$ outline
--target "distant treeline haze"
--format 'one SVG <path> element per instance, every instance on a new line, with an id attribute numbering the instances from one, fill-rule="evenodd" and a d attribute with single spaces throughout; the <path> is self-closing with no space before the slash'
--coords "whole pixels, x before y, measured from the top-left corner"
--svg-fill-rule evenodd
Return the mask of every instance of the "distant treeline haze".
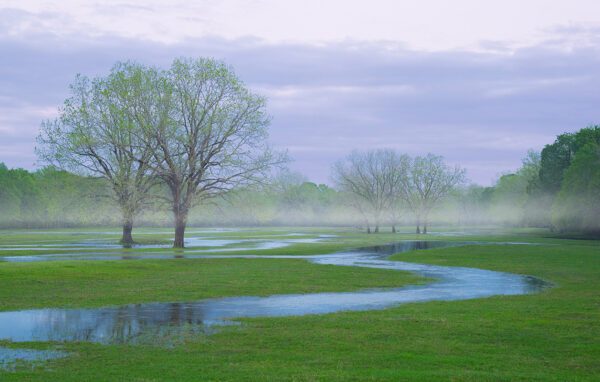
<path id="1" fill-rule="evenodd" d="M 428 214 L 427 221 L 433 225 L 446 224 L 465 226 L 490 225 L 545 227 L 560 231 L 573 231 L 598 234 L 600 229 L 600 127 L 595 126 L 558 136 L 554 143 L 545 146 L 541 153 L 528 152 L 520 169 L 513 173 L 502 175 L 492 187 L 473 185 L 452 187 L 435 205 Z M 339 176 L 342 168 L 350 169 L 351 159 L 364 158 L 378 154 L 374 151 L 351 154 L 332 168 L 332 176 L 337 188 L 309 182 L 300 174 L 283 171 L 268 185 L 257 187 L 240 187 L 228 193 L 225 198 L 216 198 L 207 203 L 196 206 L 189 212 L 188 224 L 194 226 L 286 225 L 337 225 L 375 228 L 375 225 L 414 225 L 421 218 L 402 196 L 381 211 L 364 204 L 356 208 L 357 196 L 344 186 Z M 30 228 L 96 226 L 115 226 L 123 224 L 119 206 L 111 196 L 112 188 L 104 178 L 78 175 L 50 166 L 34 172 L 18 169 L 10 169 L 0 163 L 0 227 L 5 228 Z M 158 200 L 154 200 L 136 217 L 136 224 L 144 226 L 172 226 L 173 213 Z M 395 159 L 406 160 L 411 158 L 399 156 Z M 158 186 L 157 192 L 166 191 Z"/>

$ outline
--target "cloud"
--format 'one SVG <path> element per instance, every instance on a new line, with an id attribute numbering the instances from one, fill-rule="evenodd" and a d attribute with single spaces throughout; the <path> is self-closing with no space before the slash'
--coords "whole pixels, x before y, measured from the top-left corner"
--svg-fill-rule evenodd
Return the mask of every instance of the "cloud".
<path id="1" fill-rule="evenodd" d="M 78 72 L 89 76 L 106 75 L 115 61 L 130 59 L 167 68 L 175 56 L 207 56 L 222 59 L 231 65 L 252 90 L 268 97 L 269 110 L 272 115 L 271 140 L 276 147 L 289 149 L 296 160 L 292 167 L 318 182 L 327 182 L 331 163 L 355 149 L 390 147 L 415 155 L 429 152 L 444 155 L 449 162 L 461 164 L 468 169 L 470 179 L 487 185 L 496 174 L 515 169 L 528 148 L 540 149 L 559 133 L 577 130 L 600 119 L 600 71 L 600 50 L 594 46 L 578 46 L 571 49 L 556 49 L 554 42 L 543 43 L 507 53 L 460 51 L 428 52 L 411 50 L 400 44 L 387 41 L 369 42 L 348 41 L 315 45 L 292 43 L 269 43 L 255 38 L 229 39 L 210 37 L 188 39 L 180 43 L 168 44 L 114 36 L 90 37 L 35 34 L 3 35 L 0 40 L 3 59 L 0 63 L 0 148 L 6 150 L 14 143 L 19 145 L 19 151 L 0 151 L 0 160 L 11 166 L 31 167 L 34 141 L 41 120 L 50 117 L 69 94 L 68 86 Z"/>
<path id="2" fill-rule="evenodd" d="M 286 0 L 215 0 L 196 1 L 174 0 L 115 0 L 93 1 L 63 0 L 4 0 L 0 6 L 0 16 L 14 33 L 43 32 L 64 37 L 71 34 L 93 38 L 111 36 L 172 44 L 182 43 L 191 38 L 203 38 L 213 34 L 235 40 L 249 35 L 276 44 L 291 42 L 315 45 L 348 40 L 402 42 L 414 49 L 434 51 L 464 49 L 500 52 L 538 43 L 553 37 L 555 41 L 573 45 L 588 38 L 577 26 L 597 27 L 600 4 L 594 0 L 547 1 L 543 0 L 505 0 L 501 2 L 473 0 L 423 0 L 416 2 L 402 2 L 394 0 L 373 0 L 368 3 L 357 0 Z M 567 33 L 550 29 L 560 24 Z M 578 38 L 568 39 L 576 33 Z"/>

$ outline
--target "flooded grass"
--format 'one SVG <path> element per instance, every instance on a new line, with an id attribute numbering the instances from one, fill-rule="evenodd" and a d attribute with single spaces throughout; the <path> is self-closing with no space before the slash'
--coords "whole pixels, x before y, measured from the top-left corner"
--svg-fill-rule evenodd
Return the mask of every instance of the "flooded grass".
<path id="1" fill-rule="evenodd" d="M 0 376 L 2 372 L 32 371 L 37 367 L 44 367 L 47 361 L 68 356 L 67 353 L 57 350 L 18 349 L 7 348 L 0 346 Z"/>
<path id="2" fill-rule="evenodd" d="M 388 256 L 397 253 L 435 248 L 439 249 L 465 244 L 460 242 L 430 241 L 404 241 L 392 244 L 364 247 L 326 255 L 306 256 L 303 260 L 322 265 L 328 265 L 409 271 L 419 276 L 429 278 L 430 282 L 424 285 L 412 285 L 401 288 L 379 288 L 353 292 L 293 294 L 279 294 L 266 297 L 229 297 L 191 302 L 136 304 L 96 309 L 47 309 L 0 312 L 0 338 L 16 341 L 84 341 L 106 343 L 128 343 L 161 329 L 177 332 L 181 328 L 190 326 L 210 329 L 212 325 L 242 317 L 267 317 L 329 313 L 343 311 L 364 311 L 387 308 L 398 304 L 436 300 L 457 300 L 499 295 L 510 295 L 540 292 L 550 284 L 533 277 L 462 267 L 446 267 L 391 261 L 386 260 Z"/>
<path id="3" fill-rule="evenodd" d="M 257 296 L 267 296 L 273 294 L 331 292 L 380 287 L 397 287 L 418 282 L 420 278 L 407 272 L 403 273 L 391 270 L 368 269 L 311 264 L 301 259 L 191 259 L 116 261 L 49 262 L 25 263 L 0 263 L 0 311 L 6 311 L 54 307 L 61 308 L 84 307 L 88 308 L 154 302 L 194 301 L 209 298 L 246 295 Z"/>
<path id="4" fill-rule="evenodd" d="M 554 282 L 555 287 L 538 294 L 443 302 L 434 301 L 375 311 L 272 318 L 246 318 L 242 327 L 224 326 L 212 335 L 185 333 L 184 340 L 171 347 L 153 346 L 143 341 L 136 345 L 118 344 L 64 343 L 61 350 L 73 355 L 53 360 L 51 368 L 19 371 L 0 375 L 6 380 L 212 380 L 595 380 L 600 369 L 600 327 L 600 249 L 598 243 L 542 237 L 542 232 L 513 232 L 503 235 L 446 236 L 444 240 L 539 242 L 556 244 L 547 246 L 502 245 L 466 246 L 408 253 L 397 256 L 396 260 L 454 266 L 473 267 L 533 276 Z M 67 307 L 92 302 L 90 306 L 121 305 L 123 301 L 189 301 L 192 296 L 228 295 L 253 294 L 264 289 L 277 293 L 305 290 L 315 285 L 325 290 L 336 287 L 349 290 L 379 281 L 381 286 L 388 271 L 392 277 L 415 277 L 394 271 L 309 264 L 299 259 L 221 259 L 183 260 L 144 260 L 116 262 L 55 262 L 24 264 L 0 263 L 0 283 L 10 274 L 9 280 L 0 289 L 0 302 L 9 301 L 6 310 L 33 308 L 38 304 L 36 293 L 46 305 Z M 364 235 L 354 232 L 341 231 L 338 238 L 324 243 L 302 244 L 266 251 L 273 254 L 316 254 L 363 245 L 373 245 L 411 238 L 415 235 Z M 29 342 L 18 346 L 36 349 L 47 344 Z M 23 292 L 25 301 L 18 301 Z"/>

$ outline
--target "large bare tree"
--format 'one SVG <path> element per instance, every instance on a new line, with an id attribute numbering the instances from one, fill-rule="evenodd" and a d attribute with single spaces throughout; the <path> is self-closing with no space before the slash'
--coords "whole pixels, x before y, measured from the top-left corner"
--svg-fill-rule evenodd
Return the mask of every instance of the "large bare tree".
<path id="1" fill-rule="evenodd" d="M 149 176 L 149 159 L 153 156 L 150 148 L 139 140 L 139 126 L 133 116 L 131 105 L 142 105 L 149 102 L 139 97 L 145 93 L 133 91 L 144 83 L 148 85 L 151 81 L 144 77 L 148 73 L 138 65 L 127 63 L 120 63 L 114 66 L 109 76 L 91 80 L 84 76 L 78 75 L 71 87 L 71 96 L 64 103 L 56 120 L 43 122 L 36 150 L 41 159 L 63 168 L 106 179 L 113 190 L 112 195 L 120 207 L 123 217 L 123 229 L 122 244 L 129 245 L 133 244 L 132 229 L 135 216 L 140 212 L 148 198 L 149 191 L 155 183 L 153 178 Z M 157 105 L 156 96 L 152 100 L 153 105 Z"/>
<path id="2" fill-rule="evenodd" d="M 174 215 L 175 232 L 174 247 L 184 248 L 184 235 L 189 211 L 193 206 L 206 200 L 228 192 L 237 187 L 243 187 L 263 180 L 272 166 L 285 162 L 287 157 L 273 152 L 267 144 L 267 129 L 270 119 L 266 112 L 265 99 L 249 91 L 226 63 L 212 59 L 200 58 L 196 59 L 176 59 L 169 70 L 161 76 L 171 89 L 170 123 L 145 125 L 142 131 L 146 146 L 152 150 L 153 159 L 147 162 L 152 171 L 167 187 L 169 195 L 165 197 Z"/>
<path id="3" fill-rule="evenodd" d="M 383 217 L 397 204 L 400 193 L 400 189 L 406 182 L 409 159 L 406 155 L 401 155 L 390 149 L 380 149 L 366 152 L 355 151 L 343 160 L 336 162 L 332 169 L 332 178 L 337 187 L 347 195 L 347 203 L 361 213 L 367 223 L 367 231 L 370 232 L 370 222 L 374 223 L 375 227 L 374 232 L 379 232 L 379 227 Z"/>
<path id="4" fill-rule="evenodd" d="M 401 190 L 400 196 L 414 215 L 416 220 L 416 233 L 421 233 L 420 228 L 421 222 L 423 225 L 423 233 L 427 233 L 428 219 L 431 210 L 445 197 L 450 194 L 455 187 L 465 182 L 465 170 L 458 167 L 450 167 L 444 163 L 443 157 L 434 155 L 430 153 L 424 157 L 418 156 L 411 160 L 408 177 L 404 178 L 404 184 Z"/>

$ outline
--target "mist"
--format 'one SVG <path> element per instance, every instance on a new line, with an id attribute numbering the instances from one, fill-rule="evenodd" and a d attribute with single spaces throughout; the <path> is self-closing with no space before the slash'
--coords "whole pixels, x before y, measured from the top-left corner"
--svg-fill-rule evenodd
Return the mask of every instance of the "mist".
<path id="1" fill-rule="evenodd" d="M 576 133 L 558 136 L 556 142 L 547 145 L 542 152 L 529 151 L 524 157 L 520 168 L 501 174 L 492 186 L 485 187 L 474 184 L 465 184 L 455 187 L 432 208 L 427 221 L 433 233 L 440 227 L 462 230 L 480 227 L 540 227 L 562 232 L 599 233 L 600 225 L 596 218 L 598 211 L 597 175 L 598 163 L 593 160 L 598 154 L 598 127 L 589 127 Z M 315 184 L 301 173 L 285 170 L 272 177 L 267 185 L 234 189 L 194 206 L 190 211 L 187 222 L 190 227 L 257 226 L 340 226 L 366 230 L 374 222 L 369 220 L 371 211 L 359 211 L 348 202 L 349 193 L 327 184 Z M 34 172 L 21 169 L 9 169 L 0 163 L 0 225 L 1 229 L 18 228 L 113 227 L 122 225 L 122 217 L 109 185 L 104 179 L 76 174 L 50 166 Z M 173 215 L 166 205 L 154 198 L 135 218 L 134 227 L 173 227 Z M 566 137 L 579 145 L 569 165 L 560 169 L 562 178 L 557 187 L 548 187 L 553 151 Z M 391 226 L 399 226 L 403 232 L 413 232 L 417 218 L 411 210 L 401 203 L 394 214 L 384 213 L 380 216 L 381 232 L 391 232 Z M 589 142 L 582 142 L 586 136 Z"/>

